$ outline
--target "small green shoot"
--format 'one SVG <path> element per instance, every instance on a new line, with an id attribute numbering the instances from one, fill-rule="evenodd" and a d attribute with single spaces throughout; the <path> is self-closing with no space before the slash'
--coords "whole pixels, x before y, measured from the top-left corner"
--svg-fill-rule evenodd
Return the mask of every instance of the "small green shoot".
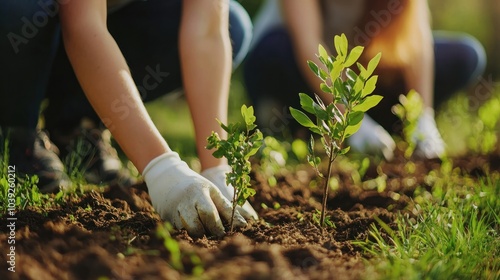
<path id="1" fill-rule="evenodd" d="M 308 61 L 309 67 L 321 81 L 320 87 L 324 93 L 331 95 L 332 101 L 327 105 L 319 96 L 315 94 L 315 100 L 305 93 L 299 93 L 301 107 L 305 112 L 290 107 L 291 114 L 298 123 L 321 136 L 321 141 L 328 157 L 328 174 L 325 181 L 320 222 L 321 228 L 325 223 L 326 204 L 328 196 L 329 184 L 332 165 L 337 156 L 346 154 L 350 147 L 343 147 L 345 139 L 354 134 L 360 127 L 365 112 L 379 103 L 383 97 L 378 95 L 371 95 L 375 89 L 378 76 L 372 75 L 382 57 L 380 53 L 370 60 L 366 68 L 357 61 L 365 48 L 357 46 L 348 52 L 348 43 L 346 35 L 334 36 L 334 45 L 337 53 L 336 57 L 329 55 L 324 47 L 319 45 L 317 57 L 324 66 L 320 67 L 312 61 Z M 325 178 L 319 170 L 321 159 L 314 154 L 314 139 L 311 135 L 308 160 L 318 173 L 318 177 Z M 349 68 L 356 63 L 358 70 L 358 74 Z M 316 120 L 312 121 L 306 113 L 313 114 Z"/>
<path id="2" fill-rule="evenodd" d="M 199 256 L 193 252 L 182 252 L 182 251 L 178 242 L 175 238 L 172 237 L 171 232 L 173 231 L 173 227 L 170 223 L 166 222 L 157 226 L 156 233 L 157 237 L 163 240 L 163 244 L 165 248 L 170 254 L 169 259 L 169 263 L 172 267 L 178 271 L 182 272 L 189 273 L 193 276 L 197 277 L 201 276 L 204 270 L 202 262 Z M 188 258 L 190 262 L 189 267 L 189 271 L 187 271 L 183 264 L 183 259 L 185 262 Z"/>
<path id="3" fill-rule="evenodd" d="M 244 204 L 248 197 L 253 196 L 256 192 L 250 185 L 250 180 L 251 164 L 249 160 L 259 149 L 262 144 L 263 139 L 263 135 L 256 127 L 253 107 L 248 107 L 243 104 L 240 111 L 244 121 L 225 125 L 218 120 L 219 124 L 228 134 L 228 140 L 222 140 L 216 132 L 212 132 L 208 139 L 207 149 L 215 149 L 213 155 L 217 158 L 225 157 L 233 170 L 226 175 L 226 184 L 234 186 L 234 195 L 232 200 L 233 208 L 230 224 L 230 231 L 233 232 L 233 223 L 236 206 Z"/>
<path id="4" fill-rule="evenodd" d="M 414 136 L 417 130 L 418 120 L 423 110 L 424 106 L 423 100 L 421 96 L 415 90 L 411 90 L 407 95 L 400 95 L 399 98 L 400 104 L 397 104 L 392 107 L 392 112 L 401 120 L 403 127 L 403 136 L 405 143 L 406 141 L 407 146 L 404 152 L 404 156 L 406 159 L 410 159 L 416 147 L 416 142 Z"/>
<path id="5" fill-rule="evenodd" d="M 184 269 L 180 247 L 178 243 L 170 234 L 173 230 L 172 225 L 167 222 L 158 225 L 156 232 L 157 237 L 163 240 L 163 244 L 166 250 L 170 253 L 169 260 L 169 264 L 175 269 L 179 271 L 183 271 Z"/>
<path id="6" fill-rule="evenodd" d="M 500 97 L 494 96 L 483 104 L 481 106 L 478 110 L 475 122 L 472 127 L 474 132 L 467 138 L 468 146 L 475 152 L 484 155 L 494 152 L 497 147 L 498 137 L 497 135 L 498 131 L 498 125 L 500 122 Z"/>
<path id="7" fill-rule="evenodd" d="M 321 226 L 321 213 L 320 211 L 316 209 L 316 211 L 312 216 L 313 222 Z M 331 221 L 330 216 L 328 216 L 326 215 L 324 219 L 324 223 L 327 227 L 332 228 L 336 228 L 335 223 Z"/>
<path id="8" fill-rule="evenodd" d="M 271 136 L 266 136 L 263 141 L 263 144 L 259 154 L 260 156 L 260 170 L 267 178 L 269 186 L 273 187 L 277 185 L 277 179 L 275 175 L 280 173 L 284 169 L 285 169 L 288 158 L 288 152 L 285 148 L 286 144 L 281 142 L 275 138 Z"/>

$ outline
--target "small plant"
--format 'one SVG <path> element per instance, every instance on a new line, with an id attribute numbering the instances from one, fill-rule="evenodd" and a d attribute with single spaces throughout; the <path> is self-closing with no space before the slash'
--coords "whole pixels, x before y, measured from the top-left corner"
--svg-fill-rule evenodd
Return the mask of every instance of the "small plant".
<path id="1" fill-rule="evenodd" d="M 244 121 L 225 125 L 218 120 L 219 124 L 228 134 L 228 140 L 222 140 L 216 132 L 212 132 L 211 136 L 208 137 L 208 142 L 207 149 L 216 149 L 213 154 L 217 158 L 225 157 L 233 170 L 226 175 L 226 184 L 234 186 L 234 195 L 232 200 L 233 208 L 230 224 L 230 231 L 233 232 L 233 223 L 235 210 L 237 205 L 242 206 L 248 198 L 256 193 L 254 189 L 250 187 L 250 179 L 251 165 L 249 158 L 257 152 L 262 144 L 263 136 L 261 132 L 256 128 L 254 112 L 253 107 L 248 107 L 243 104 L 240 111 Z"/>
<path id="2" fill-rule="evenodd" d="M 156 232 L 157 237 L 163 240 L 163 244 L 166 250 L 170 253 L 170 257 L 169 264 L 175 269 L 179 271 L 183 271 L 184 269 L 182 262 L 181 250 L 177 241 L 172 237 L 170 233 L 174 228 L 167 222 L 162 224 L 158 225 Z"/>
<path id="3" fill-rule="evenodd" d="M 156 236 L 162 240 L 164 247 L 170 254 L 169 259 L 169 263 L 172 267 L 178 271 L 185 272 L 185 268 L 183 264 L 183 260 L 186 255 L 182 252 L 178 242 L 171 235 L 173 228 L 171 224 L 167 222 L 163 223 L 164 224 L 159 224 L 156 230 Z M 187 255 L 192 265 L 192 270 L 189 272 L 194 276 L 200 276 L 203 272 L 203 268 L 201 260 L 198 255 L 193 253 Z"/>
<path id="4" fill-rule="evenodd" d="M 424 105 L 422 97 L 414 90 L 412 90 L 406 95 L 400 95 L 399 98 L 400 104 L 397 104 L 392 107 L 392 112 L 401 120 L 403 128 L 403 138 L 407 145 L 404 152 L 404 156 L 406 159 L 410 159 L 416 147 L 416 140 L 414 136 L 417 130 L 418 122 L 419 117 L 423 111 Z"/>
<path id="5" fill-rule="evenodd" d="M 485 155 L 493 152 L 497 148 L 498 136 L 497 138 L 498 130 L 498 125 L 500 122 L 500 99 L 497 95 L 482 104 L 478 110 L 475 122 L 472 127 L 474 132 L 467 139 L 468 145 L 474 152 Z"/>
<path id="6" fill-rule="evenodd" d="M 285 143 L 281 142 L 275 138 L 271 136 L 266 136 L 263 141 L 262 147 L 259 153 L 260 157 L 260 171 L 266 176 L 269 186 L 274 187 L 277 183 L 277 179 L 275 175 L 281 173 L 285 169 L 288 158 L 288 152 L 285 146 L 290 146 Z"/>
<path id="7" fill-rule="evenodd" d="M 323 92 L 331 95 L 331 102 L 327 104 L 315 93 L 315 100 L 305 93 L 299 93 L 301 107 L 308 113 L 315 116 L 316 122 L 312 121 L 307 114 L 291 107 L 290 112 L 296 121 L 313 132 L 321 136 L 321 141 L 328 157 L 328 172 L 324 187 L 320 224 L 322 228 L 325 223 L 325 213 L 329 187 L 330 176 L 332 165 L 337 156 L 345 154 L 349 151 L 349 147 L 343 147 L 344 141 L 359 129 L 365 112 L 379 103 L 383 97 L 378 95 L 371 95 L 375 89 L 378 76 L 372 75 L 379 62 L 381 57 L 380 53 L 370 60 L 366 68 L 357 62 L 363 51 L 363 46 L 356 46 L 349 53 L 347 37 L 343 34 L 334 38 L 334 45 L 337 53 L 336 57 L 329 55 L 323 46 L 319 45 L 317 57 L 324 66 L 320 68 L 315 62 L 308 61 L 309 67 L 321 81 L 320 86 Z M 314 137 L 310 137 L 308 161 L 316 170 L 321 178 L 325 178 L 318 168 L 322 160 L 314 155 Z M 359 74 L 349 68 L 356 63 Z"/>
<path id="8" fill-rule="evenodd" d="M 75 148 L 70 151 L 68 155 L 64 159 L 64 164 L 71 182 L 78 186 L 86 185 L 87 181 L 85 177 L 85 174 L 91 164 L 90 160 L 94 155 L 96 151 L 91 146 L 91 144 L 81 137 L 80 137 L 75 140 Z"/>
<path id="9" fill-rule="evenodd" d="M 321 216 L 321 212 L 320 211 L 316 209 L 316 211 L 312 216 L 313 222 L 319 225 L 321 225 L 321 219 L 320 221 Z M 330 216 L 325 216 L 324 223 L 327 227 L 334 228 L 336 228 L 335 224 L 331 220 Z"/>

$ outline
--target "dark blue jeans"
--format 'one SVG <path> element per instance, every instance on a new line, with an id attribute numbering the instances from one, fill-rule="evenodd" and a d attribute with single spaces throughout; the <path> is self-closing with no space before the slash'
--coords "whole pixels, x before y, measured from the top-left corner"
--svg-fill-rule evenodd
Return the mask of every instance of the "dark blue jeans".
<path id="1" fill-rule="evenodd" d="M 78 125 L 83 117 L 99 120 L 84 95 L 74 74 L 61 42 L 57 14 L 50 11 L 58 11 L 54 0 L 30 1 L 3 0 L 0 6 L 0 54 L 4 73 L 0 73 L 0 104 L 9 104 L 0 113 L 0 126 L 14 126 L 35 127 L 38 121 L 39 109 L 44 96 L 48 98 L 45 114 L 46 128 L 51 129 L 69 130 Z M 133 2 L 108 15 L 108 29 L 117 42 L 130 68 L 133 77 L 144 101 L 149 101 L 182 87 L 182 81 L 178 50 L 178 34 L 182 4 L 182 0 L 149 0 Z M 233 49 L 233 68 L 237 67 L 246 55 L 251 40 L 252 28 L 250 18 L 244 9 L 235 1 L 229 0 L 230 4 L 230 32 Z M 16 45 L 4 39 L 12 32 L 32 37 Z M 23 18 L 33 21 L 38 30 L 34 35 L 29 34 L 29 28 L 25 28 Z M 38 27 L 37 23 L 44 17 L 48 17 L 47 23 Z"/>
<path id="2" fill-rule="evenodd" d="M 54 0 L 43 0 L 39 2 L 32 0 L 25 1 L 9 0 L 2 0 L 0 5 L 0 104 L 2 108 L 0 112 L 0 126 L 16 126 L 33 128 L 37 125 L 40 106 L 45 94 L 45 88 L 59 41 L 59 27 L 57 13 L 58 7 L 54 5 Z"/>
<path id="3" fill-rule="evenodd" d="M 258 124 L 261 129 L 269 134 L 280 135 L 285 129 L 291 129 L 292 134 L 299 127 L 288 111 L 289 106 L 300 108 L 298 93 L 302 92 L 311 94 L 313 93 L 300 71 L 295 57 L 290 38 L 284 27 L 276 27 L 265 34 L 249 53 L 244 66 L 244 81 L 250 98 L 256 110 Z M 479 76 L 483 73 L 485 66 L 485 59 L 483 47 L 473 38 L 464 34 L 460 34 L 444 32 L 435 32 L 434 37 L 435 65 L 435 104 L 438 106 L 458 91 L 478 81 Z M 397 119 L 391 112 L 391 106 L 398 102 L 398 95 L 406 93 L 406 87 L 400 71 L 392 73 L 383 73 L 392 76 L 392 82 L 385 85 L 379 81 L 376 93 L 384 96 L 382 102 L 371 110 L 367 113 L 388 130 L 394 130 Z"/>

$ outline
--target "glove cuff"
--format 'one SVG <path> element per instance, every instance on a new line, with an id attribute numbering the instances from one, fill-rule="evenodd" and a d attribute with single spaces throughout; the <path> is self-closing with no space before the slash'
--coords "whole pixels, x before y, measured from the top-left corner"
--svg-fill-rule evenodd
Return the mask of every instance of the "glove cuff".
<path id="1" fill-rule="evenodd" d="M 155 158 L 149 162 L 143 170 L 142 174 L 146 182 L 147 182 L 167 171 L 169 169 L 180 164 L 187 164 L 180 159 L 178 153 L 171 151 L 173 152 L 168 152 L 161 155 Z"/>
<path id="2" fill-rule="evenodd" d="M 199 174 L 206 178 L 212 178 L 218 175 L 219 174 L 225 174 L 231 171 L 231 167 L 229 165 L 225 164 L 226 165 L 221 165 L 210 168 L 204 170 Z"/>

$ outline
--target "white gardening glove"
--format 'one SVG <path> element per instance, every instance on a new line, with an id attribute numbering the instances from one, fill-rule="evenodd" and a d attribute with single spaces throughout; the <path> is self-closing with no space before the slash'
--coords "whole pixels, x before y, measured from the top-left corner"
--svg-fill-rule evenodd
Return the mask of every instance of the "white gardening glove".
<path id="1" fill-rule="evenodd" d="M 419 118 L 416 130 L 412 137 L 412 139 L 416 144 L 415 152 L 414 152 L 417 157 L 429 159 L 439 158 L 445 155 L 445 144 L 438 130 L 434 117 L 434 110 L 431 108 L 425 108 Z"/>
<path id="2" fill-rule="evenodd" d="M 369 154 L 383 155 L 386 160 L 391 160 L 394 156 L 394 150 L 396 146 L 395 142 L 389 133 L 381 126 L 372 119 L 372 118 L 365 114 L 360 127 L 358 131 L 347 139 L 348 143 L 353 151 Z"/>
<path id="3" fill-rule="evenodd" d="M 191 236 L 201 236 L 205 233 L 209 233 L 219 236 L 224 235 L 224 228 L 220 216 L 227 221 L 231 221 L 232 207 L 230 202 L 226 199 L 215 185 L 192 170 L 188 166 L 185 162 L 181 160 L 178 154 L 174 152 L 170 152 L 159 156 L 151 161 L 146 167 L 143 172 L 143 176 L 148 187 L 149 194 L 154 208 L 164 220 L 171 222 L 175 228 L 180 229 L 185 228 Z M 246 225 L 245 219 L 236 210 L 234 218 L 234 227 L 242 227 Z"/>
<path id="4" fill-rule="evenodd" d="M 234 189 L 230 184 L 229 187 L 226 183 L 226 173 L 231 172 L 231 167 L 228 165 L 222 165 L 214 167 L 204 170 L 200 174 L 209 180 L 217 186 L 222 193 L 229 201 L 233 201 Z M 236 208 L 242 216 L 248 220 L 253 219 L 258 221 L 258 216 L 256 212 L 247 200 L 244 205 Z"/>

